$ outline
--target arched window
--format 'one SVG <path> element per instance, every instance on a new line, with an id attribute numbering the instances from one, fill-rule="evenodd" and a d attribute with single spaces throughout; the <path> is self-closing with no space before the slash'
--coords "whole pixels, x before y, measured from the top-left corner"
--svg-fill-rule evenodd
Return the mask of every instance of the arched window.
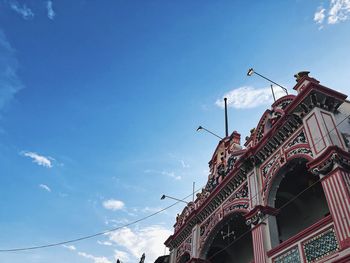
<path id="1" fill-rule="evenodd" d="M 269 225 L 272 244 L 273 247 L 293 236 L 310 226 L 329 214 L 329 211 L 326 199 L 319 178 L 308 171 L 306 165 L 306 160 L 302 159 L 298 159 L 290 162 L 289 164 L 276 175 L 269 198 L 269 205 L 280 210 L 276 217 L 269 218 Z"/>

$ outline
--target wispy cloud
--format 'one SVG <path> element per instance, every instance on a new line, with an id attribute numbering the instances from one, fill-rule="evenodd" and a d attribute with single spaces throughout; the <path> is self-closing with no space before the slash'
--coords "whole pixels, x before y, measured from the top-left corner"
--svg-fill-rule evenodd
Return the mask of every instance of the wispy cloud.
<path id="1" fill-rule="evenodd" d="M 228 107 L 234 107 L 232 108 L 242 109 L 253 108 L 264 105 L 267 105 L 273 102 L 273 97 L 271 92 L 271 88 L 263 88 L 259 89 L 247 86 L 243 86 L 245 87 L 240 87 L 232 90 L 226 93 L 222 98 L 217 100 L 215 104 L 220 107 L 224 109 L 224 99 L 226 96 L 227 100 Z M 285 95 L 284 91 L 279 89 L 275 89 L 275 93 L 276 99 L 284 95 Z"/>
<path id="2" fill-rule="evenodd" d="M 327 8 L 322 7 L 324 6 L 319 6 L 314 15 L 314 21 L 318 24 L 323 25 L 323 23 L 326 23 L 330 25 L 333 25 L 350 19 L 350 0 L 330 0 L 329 3 L 329 7 Z"/>
<path id="3" fill-rule="evenodd" d="M 78 255 L 84 258 L 89 259 L 93 262 L 96 263 L 113 263 L 109 259 L 103 256 L 95 256 L 89 253 L 78 251 L 75 246 L 71 245 L 63 245 L 61 246 L 71 251 L 75 251 Z"/>
<path id="4" fill-rule="evenodd" d="M 39 188 L 40 188 L 48 192 L 52 192 L 51 191 L 50 187 L 44 184 L 39 184 Z"/>
<path id="5" fill-rule="evenodd" d="M 144 171 L 144 173 L 159 174 L 165 176 L 170 177 L 176 180 L 181 180 L 182 178 L 181 176 L 177 175 L 176 175 L 174 171 L 160 171 L 149 169 L 148 169 Z"/>
<path id="6" fill-rule="evenodd" d="M 15 11 L 17 13 L 21 15 L 23 19 L 28 20 L 33 18 L 34 16 L 34 14 L 30 8 L 29 8 L 24 4 L 20 4 L 16 1 L 10 1 L 10 5 L 11 9 Z"/>
<path id="7" fill-rule="evenodd" d="M 7 38 L 3 31 L 0 28 L 0 58 L 1 56 L 0 63 L 0 111 L 4 109 L 10 102 L 14 98 L 15 94 L 21 90 L 24 86 L 19 78 L 17 74 L 18 62 L 15 55 L 15 51 L 7 39 Z"/>
<path id="8" fill-rule="evenodd" d="M 147 254 L 146 255 L 146 262 L 154 262 L 157 257 L 164 251 L 164 240 L 166 240 L 172 232 L 160 225 L 156 225 L 147 227 L 131 229 L 126 227 L 114 232 L 109 234 L 110 241 L 121 247 L 123 247 L 134 260 L 129 262 L 136 262 L 135 260 L 140 258 L 143 253 Z"/>
<path id="9" fill-rule="evenodd" d="M 52 161 L 54 161 L 54 159 L 52 157 L 40 155 L 34 152 L 30 152 L 22 151 L 21 153 L 23 156 L 31 158 L 33 162 L 41 166 L 48 168 L 52 168 L 53 166 Z"/>
<path id="10" fill-rule="evenodd" d="M 325 13 L 326 9 L 321 6 L 317 9 L 319 10 L 315 12 L 314 17 L 314 21 L 318 24 L 322 24 L 325 18 Z"/>
<path id="11" fill-rule="evenodd" d="M 112 246 L 113 244 L 111 242 L 107 241 L 99 241 L 98 239 L 97 243 L 100 245 L 108 246 Z"/>
<path id="12" fill-rule="evenodd" d="M 48 18 L 52 20 L 54 20 L 56 14 L 54 10 L 53 9 L 53 2 L 49 0 L 49 1 L 46 2 L 47 14 Z"/>
<path id="13" fill-rule="evenodd" d="M 94 255 L 83 252 L 78 252 L 78 255 L 87 259 L 89 259 L 93 261 L 95 263 L 112 263 L 108 258 L 101 256 L 103 257 L 94 256 Z"/>
<path id="14" fill-rule="evenodd" d="M 119 200 L 114 199 L 110 199 L 103 202 L 103 207 L 106 209 L 114 211 L 123 209 L 125 206 L 124 202 L 123 202 Z"/>
<path id="15" fill-rule="evenodd" d="M 114 251 L 115 253 L 114 257 L 116 261 L 118 259 L 122 262 L 130 262 L 130 258 L 128 254 L 129 253 L 123 252 L 125 251 L 116 250 Z"/>
<path id="16" fill-rule="evenodd" d="M 154 213 L 159 211 L 163 209 L 164 208 L 158 207 L 151 207 L 145 206 L 147 207 L 144 207 L 141 211 L 145 213 Z"/>
<path id="17" fill-rule="evenodd" d="M 185 161 L 184 160 L 180 160 L 180 162 L 182 166 L 182 168 L 188 168 L 191 166 L 189 164 L 185 163 Z"/>
<path id="18" fill-rule="evenodd" d="M 175 172 L 171 171 L 170 172 L 166 171 L 162 171 L 161 174 L 172 178 L 176 180 L 180 180 L 183 178 L 180 176 L 175 174 Z"/>
<path id="19" fill-rule="evenodd" d="M 76 249 L 77 248 L 73 245 L 62 245 L 63 247 L 72 251 L 75 251 Z"/>

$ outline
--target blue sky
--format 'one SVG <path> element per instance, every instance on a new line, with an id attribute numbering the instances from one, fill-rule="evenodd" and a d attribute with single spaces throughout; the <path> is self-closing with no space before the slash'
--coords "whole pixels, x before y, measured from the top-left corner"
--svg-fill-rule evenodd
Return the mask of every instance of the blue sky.
<path id="1" fill-rule="evenodd" d="M 78 1 L 0 0 L 0 249 L 41 245 L 77 238 L 129 223 L 171 204 L 171 200 L 159 200 L 162 193 L 181 198 L 191 193 L 193 181 L 199 187 L 204 185 L 208 174 L 207 164 L 218 141 L 212 135 L 195 131 L 199 124 L 223 136 L 224 132 L 224 113 L 219 104 L 225 94 L 229 99 L 229 128 L 240 132 L 243 139 L 257 123 L 261 115 L 272 101 L 268 83 L 257 76 L 247 78 L 246 71 L 251 67 L 291 89 L 295 82 L 293 75 L 298 71 L 307 70 L 323 84 L 349 94 L 350 86 L 348 75 L 350 64 L 350 0 L 315 1 L 297 0 L 291 1 Z M 164 253 L 163 242 L 172 231 L 176 214 L 184 207 L 180 204 L 159 215 L 110 234 L 62 246 L 32 251 L 0 253 L 0 262 L 56 263 L 61 262 L 111 263 L 117 256 L 125 262 L 136 262 L 144 251 L 148 263 Z"/>

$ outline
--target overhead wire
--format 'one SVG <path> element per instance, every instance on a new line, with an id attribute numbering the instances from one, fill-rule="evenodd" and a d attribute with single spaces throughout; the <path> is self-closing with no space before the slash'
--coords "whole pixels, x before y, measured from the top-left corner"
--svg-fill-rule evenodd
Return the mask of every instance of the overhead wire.
<path id="1" fill-rule="evenodd" d="M 177 201 L 170 205 L 153 213 L 141 218 L 114 228 L 99 232 L 94 234 L 88 235 L 73 239 L 42 245 L 24 247 L 5 249 L 0 249 L 0 252 L 9 252 L 24 251 L 40 249 L 58 246 L 65 245 L 70 243 L 74 243 L 80 241 L 93 238 L 99 236 L 105 235 L 116 231 L 129 226 L 133 225 L 150 218 L 163 212 L 173 207 L 182 201 L 186 200 L 188 198 L 194 194 L 192 193 L 181 199 L 181 201 Z M 195 193 L 201 190 L 202 188 L 202 187 L 193 192 Z"/>
<path id="2" fill-rule="evenodd" d="M 64 245 L 81 241 L 108 234 L 129 226 L 133 225 L 159 214 L 165 211 L 178 204 L 181 201 L 178 201 L 162 209 L 151 214 L 141 218 L 125 224 L 121 226 L 110 229 L 93 234 L 80 237 L 79 238 L 71 239 L 59 242 L 51 243 L 43 245 L 31 246 L 14 248 L 4 249 L 0 249 L 0 253 L 3 252 L 13 252 L 33 250 L 47 248 Z M 330 130 L 323 136 L 313 145 L 310 145 L 310 148 L 312 148 L 316 145 L 334 130 L 342 123 L 347 119 L 349 119 L 350 113 L 332 129 Z M 233 241 L 237 242 L 242 236 L 252 231 L 250 230 L 241 235 L 241 236 Z M 193 195 L 193 192 L 182 199 L 182 201 Z M 253 196 L 249 198 L 251 200 L 256 197 L 259 193 L 259 192 Z M 195 193 L 203 189 L 203 186 L 195 191 Z M 315 184 L 319 182 L 319 179 Z"/>

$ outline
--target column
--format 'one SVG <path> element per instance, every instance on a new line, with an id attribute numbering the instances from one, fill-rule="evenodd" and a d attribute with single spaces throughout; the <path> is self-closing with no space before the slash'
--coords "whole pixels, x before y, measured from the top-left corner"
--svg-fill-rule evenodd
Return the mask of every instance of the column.
<path id="1" fill-rule="evenodd" d="M 265 227 L 266 229 L 266 224 L 263 222 L 253 227 L 252 232 L 252 236 L 254 255 L 254 263 L 266 263 L 267 258 L 266 253 L 264 237 Z"/>
<path id="2" fill-rule="evenodd" d="M 341 167 L 337 167 L 322 179 L 322 184 L 327 200 L 330 212 L 332 216 L 334 223 L 338 239 L 341 249 L 345 248 L 350 247 L 350 175 L 349 170 Z"/>

